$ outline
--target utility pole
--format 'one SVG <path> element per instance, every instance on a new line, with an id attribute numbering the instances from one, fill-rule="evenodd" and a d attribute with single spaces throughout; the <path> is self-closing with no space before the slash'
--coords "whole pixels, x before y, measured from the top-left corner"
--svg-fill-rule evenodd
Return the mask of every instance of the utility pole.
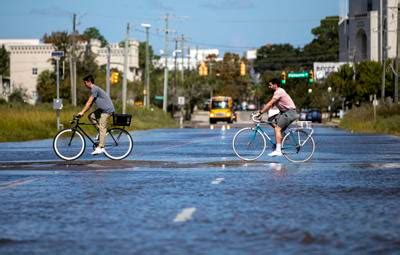
<path id="1" fill-rule="evenodd" d="M 126 36 L 125 40 L 124 55 L 124 71 L 123 75 L 122 94 L 122 113 L 125 114 L 126 112 L 127 91 L 127 81 L 128 63 L 128 49 L 129 39 L 130 23 L 128 23 L 127 26 Z"/>
<path id="2" fill-rule="evenodd" d="M 111 50 L 110 45 L 107 45 L 107 61 L 106 78 L 106 91 L 109 96 L 110 94 L 110 70 L 111 54 Z"/>
<path id="3" fill-rule="evenodd" d="M 383 62 L 383 0 L 380 0 L 380 4 L 379 19 L 379 58 L 380 62 Z"/>
<path id="4" fill-rule="evenodd" d="M 146 49 L 145 76 L 145 98 L 144 103 L 145 107 L 149 108 L 150 106 L 150 88 L 149 84 L 150 80 L 149 75 L 149 56 L 149 28 L 152 26 L 149 24 L 141 24 L 141 26 L 145 28 L 146 32 Z"/>
<path id="5" fill-rule="evenodd" d="M 70 57 L 70 69 L 71 87 L 71 103 L 74 107 L 75 106 L 77 105 L 76 94 L 76 15 L 74 12 L 73 16 L 73 20 L 72 41 L 72 47 Z"/>
<path id="6" fill-rule="evenodd" d="M 168 93 L 167 95 L 168 89 L 168 31 L 168 24 L 169 14 L 167 13 L 165 17 L 165 30 L 164 49 L 165 66 L 164 69 L 164 79 L 163 98 L 163 111 L 167 112 L 167 99 Z"/>
<path id="7" fill-rule="evenodd" d="M 174 115 L 175 111 L 175 104 L 176 94 L 177 76 L 177 60 L 178 42 L 178 38 L 175 38 L 175 44 L 174 57 L 174 80 L 172 92 L 173 98 L 172 111 L 172 115 Z"/>
<path id="8" fill-rule="evenodd" d="M 181 58 L 182 64 L 181 77 L 181 81 L 183 85 L 184 79 L 184 43 L 185 39 L 183 33 L 181 36 Z"/>
<path id="9" fill-rule="evenodd" d="M 400 35 L 399 37 L 400 29 L 400 16 L 397 16 L 397 35 L 396 50 L 395 69 L 395 74 L 394 81 L 395 79 L 394 88 L 394 102 L 397 106 L 398 102 L 398 82 L 399 76 L 398 78 L 399 68 L 399 41 Z"/>

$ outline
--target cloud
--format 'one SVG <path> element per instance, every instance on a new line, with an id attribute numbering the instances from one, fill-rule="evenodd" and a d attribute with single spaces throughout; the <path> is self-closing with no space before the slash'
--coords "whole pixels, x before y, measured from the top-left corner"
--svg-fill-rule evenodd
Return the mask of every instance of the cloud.
<path id="1" fill-rule="evenodd" d="M 70 11 L 56 7 L 52 6 L 54 7 L 50 7 L 39 9 L 37 9 L 35 8 L 30 11 L 30 14 L 45 16 L 51 16 L 55 17 L 66 16 L 70 16 L 74 13 L 71 11 Z"/>
<path id="2" fill-rule="evenodd" d="M 215 9 L 222 10 L 234 10 L 241 9 L 239 10 L 247 9 L 251 9 L 255 8 L 256 5 L 254 4 L 252 0 L 230 0 L 212 1 L 212 0 L 200 5 L 202 6 L 202 7 L 215 10 Z"/>
<path id="3" fill-rule="evenodd" d="M 149 8 L 159 10 L 173 10 L 173 7 L 164 3 L 166 2 L 162 0 L 147 0 L 146 3 L 148 4 Z"/>

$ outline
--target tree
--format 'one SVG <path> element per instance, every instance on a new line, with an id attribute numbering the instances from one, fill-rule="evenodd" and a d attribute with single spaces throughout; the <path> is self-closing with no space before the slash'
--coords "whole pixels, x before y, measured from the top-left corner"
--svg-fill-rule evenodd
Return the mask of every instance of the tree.
<path id="1" fill-rule="evenodd" d="M 254 63 L 254 67 L 256 72 L 262 73 L 268 70 L 271 71 L 279 71 L 284 70 L 290 67 L 293 68 L 297 68 L 303 64 L 299 64 L 298 61 L 300 50 L 295 48 L 289 44 L 269 44 L 264 46 L 263 46 L 257 50 L 257 57 Z"/>
<path id="2" fill-rule="evenodd" d="M 47 43 L 51 44 L 55 47 L 57 51 L 62 51 L 66 54 L 63 55 L 65 56 L 61 58 L 61 61 L 63 61 L 67 58 L 66 57 L 70 44 L 70 37 L 66 31 L 58 31 L 56 32 L 52 32 L 49 36 L 47 33 L 42 37 L 42 41 L 45 43 Z"/>
<path id="3" fill-rule="evenodd" d="M 320 26 L 312 29 L 312 34 L 314 35 L 314 39 L 308 44 L 304 48 L 303 54 L 306 65 L 311 66 L 313 62 L 334 62 L 338 61 L 339 49 L 339 25 L 338 27 L 339 17 L 337 16 L 330 16 L 332 17 L 327 17 L 320 22 Z"/>
<path id="4" fill-rule="evenodd" d="M 101 43 L 101 47 L 105 47 L 108 43 L 104 36 L 102 35 L 96 27 L 89 27 L 83 32 L 82 37 L 85 40 L 89 42 L 90 42 L 90 39 L 96 39 L 100 41 Z"/>
<path id="5" fill-rule="evenodd" d="M 0 49 L 0 75 L 5 76 L 9 76 L 10 74 L 10 69 L 9 71 L 10 65 L 9 53 L 6 50 L 4 46 L 4 44 Z"/>
<path id="6" fill-rule="evenodd" d="M 146 54 L 146 42 L 140 42 L 139 45 L 139 68 L 143 70 L 145 68 Z M 153 69 L 153 65 L 152 60 L 154 56 L 154 52 L 152 47 L 149 43 L 149 57 L 150 63 L 149 62 L 150 67 L 150 70 Z"/>
<path id="7" fill-rule="evenodd" d="M 37 79 L 37 92 L 39 96 L 38 101 L 42 102 L 43 103 L 48 103 L 52 102 L 56 95 L 56 89 L 55 91 L 56 85 L 56 76 L 54 72 L 47 70 L 39 74 L 38 78 Z"/>

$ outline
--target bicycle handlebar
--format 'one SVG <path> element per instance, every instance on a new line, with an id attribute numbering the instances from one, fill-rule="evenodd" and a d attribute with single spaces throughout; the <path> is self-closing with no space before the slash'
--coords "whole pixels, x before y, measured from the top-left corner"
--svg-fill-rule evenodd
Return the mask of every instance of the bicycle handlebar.
<path id="1" fill-rule="evenodd" d="M 74 114 L 72 120 L 69 122 L 72 124 L 79 121 L 79 120 L 82 116 L 78 114 Z"/>
<path id="2" fill-rule="evenodd" d="M 261 114 L 260 116 L 257 112 L 253 112 L 252 114 L 251 112 L 251 120 L 256 123 L 263 123 L 261 116 Z"/>

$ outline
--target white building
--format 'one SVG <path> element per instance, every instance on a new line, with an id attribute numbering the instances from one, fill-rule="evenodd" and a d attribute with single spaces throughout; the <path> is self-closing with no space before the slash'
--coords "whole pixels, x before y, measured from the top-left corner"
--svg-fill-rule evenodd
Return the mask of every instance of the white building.
<path id="1" fill-rule="evenodd" d="M 6 88 L 2 87 L 1 95 L 7 98 L 8 95 L 17 89 L 22 89 L 26 94 L 28 103 L 35 104 L 37 99 L 37 90 L 36 88 L 38 75 L 42 72 L 53 68 L 52 64 L 50 60 L 52 51 L 54 51 L 53 45 L 49 44 L 42 44 L 39 40 L 35 39 L 17 40 L 10 39 L 6 40 L 0 40 L 0 45 L 4 45 L 6 49 L 10 54 L 10 87 L 5 91 Z"/>
<path id="2" fill-rule="evenodd" d="M 7 39 L 1 39 L 0 46 L 4 45 L 6 49 L 10 54 L 10 88 L 4 88 L 4 86 L 0 86 L 0 96 L 7 98 L 8 94 L 12 93 L 15 89 L 21 89 L 25 91 L 27 98 L 27 102 L 31 104 L 35 104 L 38 97 L 37 92 L 37 79 L 39 74 L 44 71 L 54 69 L 51 59 L 51 54 L 56 48 L 51 44 L 43 44 L 37 39 L 25 39 L 21 40 Z M 138 71 L 139 65 L 139 55 L 138 50 L 139 46 L 139 42 L 134 40 L 129 40 L 128 63 L 128 70 L 127 79 L 131 81 L 141 79 Z M 116 68 L 123 73 L 124 53 L 124 48 L 119 47 L 118 44 L 110 44 L 110 56 L 111 68 Z M 107 56 L 108 52 L 107 48 L 101 48 L 99 40 L 92 40 L 90 43 L 92 52 L 96 55 L 96 61 L 99 65 L 103 65 L 107 64 Z M 88 43 L 80 43 L 78 46 L 78 51 L 84 51 Z"/>
<path id="3" fill-rule="evenodd" d="M 348 11 L 347 16 L 341 17 L 339 24 L 339 61 L 354 61 L 371 60 L 380 61 L 384 58 L 395 58 L 398 39 L 398 10 L 399 4 L 397 0 L 348 0 Z M 382 27 L 381 24 L 381 7 L 382 9 Z M 383 2 L 383 7 L 379 6 L 381 1 Z M 381 26 L 383 29 L 381 33 Z"/>
<path id="4" fill-rule="evenodd" d="M 128 68 L 127 79 L 131 81 L 136 80 L 140 80 L 141 78 L 139 70 L 139 42 L 135 40 L 129 40 L 128 43 L 129 46 L 128 51 Z M 118 43 L 109 44 L 110 48 L 110 68 L 117 69 L 122 72 L 124 71 L 124 47 L 120 47 Z M 91 43 L 91 49 L 93 53 L 97 55 L 96 57 L 96 61 L 99 66 L 106 65 L 107 63 L 107 57 L 108 51 L 107 47 L 100 48 L 101 44 L 99 40 L 91 40 L 90 45 Z"/>
<path id="5" fill-rule="evenodd" d="M 184 55 L 183 60 L 181 51 L 175 52 L 173 51 L 171 55 L 167 59 L 167 66 L 168 70 L 175 70 L 175 59 L 176 61 L 176 66 L 177 70 L 187 69 L 188 70 L 193 70 L 197 68 L 199 64 L 207 60 L 208 56 L 212 55 L 216 56 L 216 61 L 220 61 L 222 60 L 219 56 L 219 49 L 189 49 L 187 54 Z M 153 63 L 155 67 L 164 68 L 165 64 L 165 59 L 166 58 L 162 57 Z"/>

